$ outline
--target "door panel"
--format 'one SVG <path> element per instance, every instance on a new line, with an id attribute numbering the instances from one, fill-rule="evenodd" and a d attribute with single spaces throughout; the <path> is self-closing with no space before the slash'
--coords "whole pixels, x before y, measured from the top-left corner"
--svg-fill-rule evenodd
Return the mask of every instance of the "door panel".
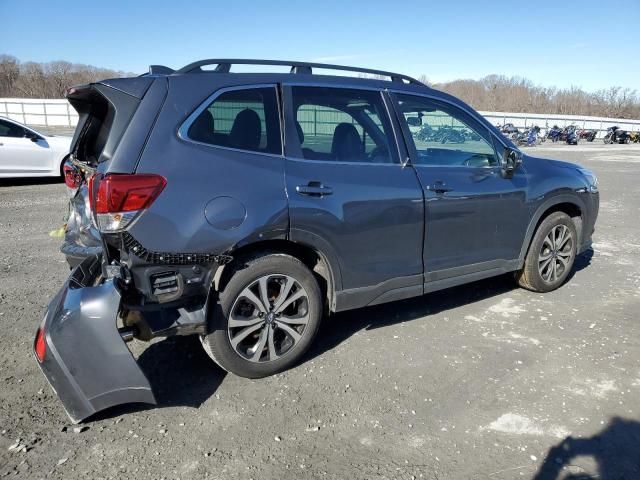
<path id="1" fill-rule="evenodd" d="M 489 130 L 476 119 L 455 105 L 429 97 L 398 94 L 393 97 L 414 167 L 424 190 L 426 204 L 424 248 L 425 281 L 429 282 L 491 269 L 509 269 L 519 254 L 519 249 L 514 248 L 513 237 L 522 238 L 527 226 L 526 194 L 527 176 L 521 167 L 511 178 L 502 178 L 501 161 L 494 146 L 494 141 Z"/>
<path id="2" fill-rule="evenodd" d="M 286 162 L 286 181 L 289 200 L 290 225 L 292 230 L 309 232 L 326 240 L 333 248 L 339 259 L 343 289 L 350 289 L 376 285 L 399 276 L 422 275 L 422 263 L 423 198 L 414 172 L 409 168 L 403 168 L 399 165 L 360 165 L 336 164 L 290 159 Z M 303 194 L 296 190 L 315 182 L 332 190 L 332 194 L 320 196 Z"/>
<path id="3" fill-rule="evenodd" d="M 508 234 L 514 219 L 524 231 L 526 224 L 524 187 L 526 183 L 522 175 L 517 175 L 512 179 L 505 179 L 501 177 L 499 168 L 447 167 L 437 167 L 415 166 L 422 183 L 426 188 L 426 221 L 424 254 L 426 281 L 436 280 L 493 268 L 500 268 L 507 261 L 518 257 L 519 251 L 506 249 L 501 237 Z M 430 188 L 439 181 L 443 183 L 448 191 L 436 191 Z"/>
<path id="4" fill-rule="evenodd" d="M 286 179 L 289 207 L 291 239 L 295 241 L 302 238 L 318 238 L 318 244 L 328 244 L 336 257 L 340 272 L 343 304 L 352 307 L 373 303 L 387 292 L 418 285 L 420 294 L 423 272 L 422 253 L 424 210 L 423 193 L 414 170 L 399 163 L 400 156 L 393 128 L 388 117 L 387 105 L 379 91 L 359 91 L 335 88 L 284 86 L 285 111 Z M 345 292 L 352 295 L 351 299 L 345 298 Z"/>
<path id="5" fill-rule="evenodd" d="M 51 169 L 51 150 L 46 140 L 40 139 L 36 142 L 31 141 L 30 139 L 25 137 L 21 138 L 5 137 L 0 139 L 0 143 L 4 144 L 0 148 L 0 171 L 7 173 L 49 173 Z"/>

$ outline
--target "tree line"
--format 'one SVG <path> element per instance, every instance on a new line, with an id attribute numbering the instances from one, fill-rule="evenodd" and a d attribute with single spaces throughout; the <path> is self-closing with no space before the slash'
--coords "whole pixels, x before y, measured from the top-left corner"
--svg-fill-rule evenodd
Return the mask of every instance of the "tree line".
<path id="1" fill-rule="evenodd" d="M 134 75 L 129 73 L 82 64 L 77 64 L 64 61 L 55 61 L 43 63 L 33 62 L 21 62 L 15 57 L 8 55 L 0 55 L 0 98 L 12 97 L 23 98 L 63 98 L 67 89 L 71 86 L 89 83 L 104 79 Z"/>
<path id="2" fill-rule="evenodd" d="M 634 119 L 640 119 L 640 98 L 636 90 L 615 86 L 593 92 L 587 92 L 577 87 L 563 88 L 537 86 L 527 79 L 519 77 L 510 77 L 499 75 L 490 75 L 478 80 L 458 80 L 430 85 L 435 88 L 444 91 L 462 99 L 477 110 L 486 111 L 572 115 L 582 115 Z M 418 79 L 429 84 L 425 75 Z"/>
<path id="3" fill-rule="evenodd" d="M 456 80 L 448 82 L 432 84 L 424 74 L 418 80 L 462 99 L 477 110 L 553 114 L 603 116 L 607 117 L 640 119 L 640 97 L 636 90 L 614 86 L 593 92 L 587 92 L 577 87 L 563 88 L 537 86 L 527 78 L 490 75 L 478 80 Z M 31 62 L 21 62 L 11 55 L 0 55 L 0 97 L 41 98 L 63 98 L 66 90 L 70 86 L 98 81 L 102 79 L 135 75 L 130 73 L 63 61 L 54 61 L 45 63 Z"/>

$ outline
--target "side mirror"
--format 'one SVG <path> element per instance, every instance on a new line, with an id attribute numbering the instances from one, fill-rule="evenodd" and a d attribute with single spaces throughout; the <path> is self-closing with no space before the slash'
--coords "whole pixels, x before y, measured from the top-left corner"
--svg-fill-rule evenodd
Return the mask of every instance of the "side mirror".
<path id="1" fill-rule="evenodd" d="M 408 126 L 413 127 L 417 127 L 422 125 L 422 118 L 418 116 L 416 117 L 409 117 L 407 118 L 407 122 Z"/>
<path id="2" fill-rule="evenodd" d="M 31 141 L 35 143 L 36 142 L 40 139 L 39 135 L 35 134 L 35 133 L 25 129 L 25 137 L 29 138 Z"/>
<path id="3" fill-rule="evenodd" d="M 511 178 L 514 172 L 522 163 L 522 154 L 520 151 L 510 148 L 505 148 L 503 156 L 502 174 L 503 178 Z"/>

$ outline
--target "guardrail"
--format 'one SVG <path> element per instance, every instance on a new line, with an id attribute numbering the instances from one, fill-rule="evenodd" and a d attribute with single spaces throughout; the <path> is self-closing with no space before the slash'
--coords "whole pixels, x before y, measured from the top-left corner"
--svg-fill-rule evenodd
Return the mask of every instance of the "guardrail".
<path id="1" fill-rule="evenodd" d="M 533 125 L 546 129 L 556 125 L 563 127 L 573 124 L 580 128 L 597 130 L 600 138 L 608 127 L 616 125 L 625 130 L 632 131 L 640 131 L 640 120 L 634 120 L 587 116 L 526 113 L 502 112 L 493 112 L 481 111 L 480 113 L 494 125 L 503 125 L 507 123 L 512 123 L 519 128 L 526 128 Z M 79 117 L 76 112 L 66 99 L 40 99 L 0 98 L 0 115 L 32 126 L 46 126 L 75 127 Z M 313 120 L 305 117 L 305 121 Z"/>

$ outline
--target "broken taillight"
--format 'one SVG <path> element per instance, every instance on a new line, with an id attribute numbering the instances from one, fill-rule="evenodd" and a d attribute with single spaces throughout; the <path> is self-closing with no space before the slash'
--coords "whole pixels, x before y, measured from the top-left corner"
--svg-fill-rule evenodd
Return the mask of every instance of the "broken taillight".
<path id="1" fill-rule="evenodd" d="M 105 175 L 95 175 L 89 179 L 89 194 L 91 208 L 96 214 L 98 228 L 103 232 L 116 232 L 126 229 L 138 214 L 149 207 L 166 186 L 166 179 L 160 175 L 150 174 L 109 174 Z"/>
<path id="2" fill-rule="evenodd" d="M 37 332 L 34 343 L 34 351 L 37 358 L 40 363 L 44 361 L 46 353 L 46 341 L 44 331 L 42 327 L 37 330 Z"/>
<path id="3" fill-rule="evenodd" d="M 67 187 L 71 189 L 75 189 L 79 188 L 82 183 L 82 177 L 75 167 L 67 163 L 65 163 L 63 167 L 64 180 Z"/>

